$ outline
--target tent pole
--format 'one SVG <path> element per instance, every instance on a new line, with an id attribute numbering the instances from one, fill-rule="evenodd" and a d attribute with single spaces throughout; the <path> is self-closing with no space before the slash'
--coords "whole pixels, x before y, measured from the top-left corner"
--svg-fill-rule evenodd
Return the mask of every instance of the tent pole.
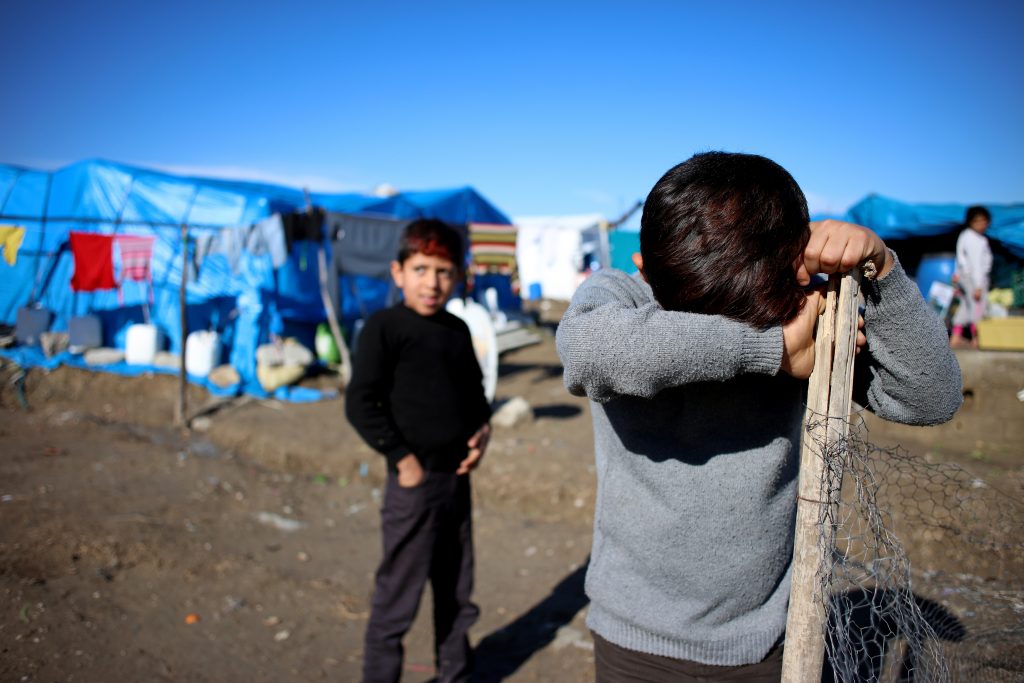
<path id="1" fill-rule="evenodd" d="M 352 369 L 350 352 L 342 335 L 333 303 L 328 293 L 328 272 L 324 247 L 318 243 L 318 265 L 321 297 L 327 314 L 329 325 L 341 358 L 340 378 L 343 385 L 347 386 L 351 377 Z"/>
<path id="2" fill-rule="evenodd" d="M 188 255 L 188 225 L 183 222 L 180 226 L 180 242 L 182 251 L 181 274 L 179 293 L 179 309 L 181 334 L 180 341 L 179 370 L 179 395 L 176 410 L 175 421 L 178 426 L 187 428 L 186 411 L 186 386 L 187 382 L 186 369 L 186 344 L 187 338 L 186 295 Z"/>
<path id="3" fill-rule="evenodd" d="M 343 337 L 334 306 L 328 292 L 328 272 L 322 232 L 317 246 L 318 252 L 318 275 L 321 297 L 328 320 L 330 329 L 341 358 L 340 378 L 343 386 L 347 386 L 351 377 L 352 369 L 350 352 Z M 306 204 L 307 214 L 312 214 L 314 209 L 308 188 L 303 188 Z"/>

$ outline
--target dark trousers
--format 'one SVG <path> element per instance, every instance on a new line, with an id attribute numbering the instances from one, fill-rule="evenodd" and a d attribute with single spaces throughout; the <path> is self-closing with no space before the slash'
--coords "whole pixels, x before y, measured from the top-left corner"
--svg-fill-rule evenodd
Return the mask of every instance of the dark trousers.
<path id="1" fill-rule="evenodd" d="M 781 680 L 783 648 L 781 644 L 772 649 L 762 662 L 740 666 L 716 666 L 633 651 L 621 647 L 606 640 L 597 634 L 592 632 L 595 648 L 596 683 L 703 683 L 724 682 L 777 683 Z"/>
<path id="2" fill-rule="evenodd" d="M 434 609 L 435 653 L 439 683 L 468 682 L 473 666 L 467 631 L 479 615 L 479 608 L 471 602 L 474 562 L 472 542 L 470 476 L 427 471 L 423 483 L 413 488 L 399 487 L 395 473 L 388 476 L 382 512 L 383 559 L 377 571 L 369 621 L 366 632 L 363 677 L 364 683 L 396 683 L 401 677 L 404 650 L 401 641 L 415 619 L 423 589 L 428 580 L 431 585 Z"/>

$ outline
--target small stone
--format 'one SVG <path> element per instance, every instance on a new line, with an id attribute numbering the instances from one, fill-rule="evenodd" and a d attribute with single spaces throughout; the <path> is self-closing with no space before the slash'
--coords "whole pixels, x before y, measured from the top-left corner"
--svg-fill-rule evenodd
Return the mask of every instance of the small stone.
<path id="1" fill-rule="evenodd" d="M 274 636 L 274 640 L 277 642 L 281 642 L 288 639 L 290 636 L 290 632 L 286 629 L 277 632 Z"/>
<path id="2" fill-rule="evenodd" d="M 523 424 L 532 422 L 534 418 L 534 414 L 531 406 L 523 397 L 514 397 L 502 405 L 492 416 L 491 423 L 498 428 L 511 428 Z"/>

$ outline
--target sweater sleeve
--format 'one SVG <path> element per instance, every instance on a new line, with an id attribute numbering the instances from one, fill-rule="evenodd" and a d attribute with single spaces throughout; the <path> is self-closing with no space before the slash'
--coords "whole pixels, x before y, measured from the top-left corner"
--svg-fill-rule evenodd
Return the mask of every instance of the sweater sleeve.
<path id="1" fill-rule="evenodd" d="M 928 307 L 914 282 L 910 280 L 896 258 L 892 269 L 885 277 L 875 282 L 865 281 L 863 288 L 865 296 L 865 331 L 867 346 L 857 359 L 856 400 L 883 419 L 911 425 L 931 425 L 949 421 L 962 404 L 962 381 L 959 365 L 949 346 L 946 330 L 938 317 Z"/>
<path id="2" fill-rule="evenodd" d="M 647 284 L 618 270 L 608 269 L 591 276 L 576 292 L 558 328 L 556 337 L 557 349 L 563 364 L 565 385 L 570 392 L 603 402 L 620 395 L 650 398 L 666 388 L 704 381 L 722 381 L 747 373 L 776 374 L 780 367 L 783 347 L 781 326 L 762 330 L 719 316 L 665 311 L 655 302 Z"/>
<path id="3" fill-rule="evenodd" d="M 390 361 L 381 316 L 374 316 L 368 320 L 360 335 L 359 349 L 354 362 L 352 377 L 346 389 L 345 405 L 346 417 L 358 433 L 369 446 L 385 456 L 390 467 L 394 468 L 399 460 L 413 452 L 405 443 L 393 419 L 388 398 L 394 364 Z"/>

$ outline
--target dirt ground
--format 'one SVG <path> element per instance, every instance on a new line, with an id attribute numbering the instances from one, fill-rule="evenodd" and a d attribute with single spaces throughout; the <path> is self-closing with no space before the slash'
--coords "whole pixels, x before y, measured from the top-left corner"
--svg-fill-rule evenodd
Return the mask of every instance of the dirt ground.
<path id="1" fill-rule="evenodd" d="M 374 567 L 380 552 L 378 509 L 384 476 L 383 460 L 364 446 L 344 419 L 342 399 L 300 405 L 248 399 L 216 400 L 199 388 L 190 389 L 190 407 L 206 410 L 189 435 L 172 428 L 177 379 L 165 376 L 130 378 L 63 368 L 50 373 L 32 369 L 24 381 L 26 409 L 15 390 L 8 365 L 0 395 L 0 577 L 4 608 L 0 612 L 0 681 L 357 681 Z M 525 397 L 537 414 L 532 423 L 496 431 L 486 460 L 474 477 L 477 576 L 475 596 L 483 614 L 472 631 L 482 680 L 577 682 L 593 680 L 593 656 L 582 584 L 589 548 L 595 484 L 588 405 L 565 391 L 550 332 L 542 343 L 503 355 L 497 398 Z M 406 681 L 428 681 L 433 676 L 428 596 L 407 642 Z M 1008 458 L 988 465 L 987 476 L 1013 475 L 1019 496 L 1023 461 Z M 885 440 L 876 426 L 872 439 Z"/>

